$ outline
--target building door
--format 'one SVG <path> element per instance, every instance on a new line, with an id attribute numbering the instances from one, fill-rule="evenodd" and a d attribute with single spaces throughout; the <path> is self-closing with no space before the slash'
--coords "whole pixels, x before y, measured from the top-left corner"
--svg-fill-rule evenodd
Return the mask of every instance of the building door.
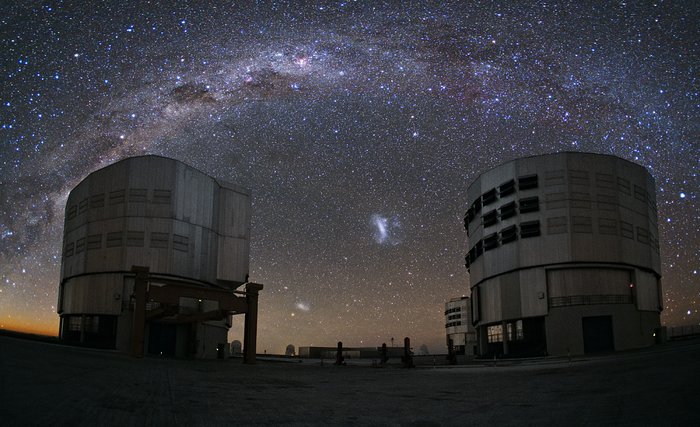
<path id="1" fill-rule="evenodd" d="M 614 341 L 612 316 L 595 316 L 593 317 L 583 317 L 582 320 L 584 347 L 584 353 L 590 353 L 614 351 Z"/>
<path id="2" fill-rule="evenodd" d="M 176 325 L 165 324 L 156 322 L 150 322 L 149 327 L 148 353 L 157 355 L 170 356 L 175 356 L 176 350 L 177 329 Z"/>

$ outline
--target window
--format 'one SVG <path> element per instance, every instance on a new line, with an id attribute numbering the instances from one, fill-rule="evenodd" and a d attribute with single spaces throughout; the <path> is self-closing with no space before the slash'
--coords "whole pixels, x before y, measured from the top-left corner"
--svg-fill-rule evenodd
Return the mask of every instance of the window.
<path id="1" fill-rule="evenodd" d="M 173 237 L 173 249 L 176 250 L 186 252 L 188 251 L 188 246 L 189 240 L 187 236 L 185 236 L 174 234 Z"/>
<path id="2" fill-rule="evenodd" d="M 514 193 L 515 191 L 515 181 L 512 179 L 502 184 L 498 187 L 500 197 L 503 197 Z"/>
<path id="3" fill-rule="evenodd" d="M 634 186 L 634 198 L 638 200 L 645 203 L 647 202 L 647 194 L 645 189 L 639 186 L 635 185 Z"/>
<path id="4" fill-rule="evenodd" d="M 520 213 L 526 213 L 539 211 L 539 199 L 536 195 L 535 197 L 531 197 L 520 199 L 519 204 L 519 209 Z"/>
<path id="5" fill-rule="evenodd" d="M 534 221 L 530 221 L 521 223 L 520 227 L 521 233 L 521 238 L 526 238 L 535 237 L 540 235 L 540 223 L 538 219 Z"/>
<path id="6" fill-rule="evenodd" d="M 76 248 L 75 252 L 76 254 L 81 253 L 85 250 L 86 240 L 85 238 L 81 238 L 76 241 Z"/>
<path id="7" fill-rule="evenodd" d="M 481 203 L 481 198 L 477 198 L 473 203 L 472 206 L 473 212 L 475 216 L 481 211 L 482 204 Z"/>
<path id="8" fill-rule="evenodd" d="M 637 241 L 643 244 L 649 244 L 650 239 L 649 238 L 649 231 L 645 228 L 641 227 L 637 227 Z"/>
<path id="9" fill-rule="evenodd" d="M 565 185 L 565 170 L 554 170 L 552 171 L 547 171 L 545 174 L 545 186 L 548 187 L 561 185 Z"/>
<path id="10" fill-rule="evenodd" d="M 538 188 L 538 175 L 536 174 L 521 176 L 518 179 L 518 187 L 520 191 Z"/>
<path id="11" fill-rule="evenodd" d="M 153 195 L 153 203 L 156 204 L 170 204 L 171 202 L 171 191 L 169 190 L 154 190 Z"/>
<path id="12" fill-rule="evenodd" d="M 71 243 L 66 244 L 64 252 L 64 256 L 67 257 L 73 256 L 74 252 L 74 243 L 71 242 Z"/>
<path id="13" fill-rule="evenodd" d="M 120 204 L 125 202 L 125 198 L 126 192 L 125 190 L 116 190 L 118 191 L 113 191 L 109 193 L 109 204 L 112 205 Z"/>
<path id="14" fill-rule="evenodd" d="M 465 256 L 465 266 L 468 271 L 470 270 L 470 268 L 471 262 L 470 257 L 468 252 Z"/>
<path id="15" fill-rule="evenodd" d="M 77 205 L 72 205 L 68 210 L 66 216 L 67 220 L 70 220 L 75 218 L 77 214 Z"/>
<path id="16" fill-rule="evenodd" d="M 488 341 L 489 343 L 502 342 L 503 340 L 502 325 L 496 325 L 494 326 L 488 326 L 487 329 L 487 333 Z"/>
<path id="17" fill-rule="evenodd" d="M 547 219 L 547 230 L 548 234 L 562 234 L 568 232 L 568 219 L 564 215 L 559 217 L 552 217 Z"/>
<path id="18" fill-rule="evenodd" d="M 126 236 L 126 246 L 133 247 L 144 247 L 144 231 L 127 231 Z"/>
<path id="19" fill-rule="evenodd" d="M 616 219 L 604 218 L 599 218 L 599 233 L 606 235 L 617 235 L 617 223 Z"/>
<path id="20" fill-rule="evenodd" d="M 153 248 L 168 248 L 169 242 L 169 233 L 155 232 L 151 232 L 150 247 Z"/>
<path id="21" fill-rule="evenodd" d="M 145 203 L 147 200 L 147 190 L 145 189 L 130 189 L 129 192 L 128 201 L 131 203 Z"/>
<path id="22" fill-rule="evenodd" d="M 497 223 L 498 221 L 498 217 L 497 212 L 495 209 L 484 214 L 482 218 L 484 227 L 488 227 L 493 225 Z"/>
<path id="23" fill-rule="evenodd" d="M 498 234 L 496 233 L 492 233 L 484 238 L 483 243 L 484 241 L 483 246 L 485 251 L 489 251 L 498 247 Z"/>
<path id="24" fill-rule="evenodd" d="M 488 191 L 482 195 L 482 199 L 483 205 L 487 205 L 496 201 L 497 197 L 496 189 L 495 188 Z"/>
<path id="25" fill-rule="evenodd" d="M 91 235 L 87 236 L 86 245 L 87 250 L 90 250 L 101 249 L 102 239 L 102 235 L 100 234 L 96 234 L 98 235 Z"/>
<path id="26" fill-rule="evenodd" d="M 517 206 L 515 201 L 503 205 L 499 210 L 501 220 L 506 219 L 512 217 L 516 215 L 516 208 Z"/>
<path id="27" fill-rule="evenodd" d="M 614 179 L 613 175 L 609 174 L 600 173 L 596 173 L 596 184 L 598 188 L 610 189 L 614 189 Z"/>
<path id="28" fill-rule="evenodd" d="M 589 186 L 589 180 L 588 171 L 573 170 L 569 170 L 569 177 L 571 185 L 585 186 Z"/>
<path id="29" fill-rule="evenodd" d="M 501 243 L 504 244 L 517 240 L 517 227 L 516 225 L 512 225 L 503 229 L 501 232 Z"/>
<path id="30" fill-rule="evenodd" d="M 97 194 L 90 197 L 90 203 L 89 201 L 90 207 L 91 209 L 104 207 L 105 201 L 105 195 L 103 194 Z"/>
<path id="31" fill-rule="evenodd" d="M 78 333 L 81 329 L 82 321 L 81 316 L 70 316 L 69 318 L 68 327 L 70 331 L 78 331 Z"/>
<path id="32" fill-rule="evenodd" d="M 621 235 L 626 238 L 634 239 L 634 232 L 633 225 L 630 223 L 624 221 L 620 221 L 620 225 Z"/>
<path id="33" fill-rule="evenodd" d="M 592 218 L 585 216 L 572 216 L 572 231 L 575 233 L 592 233 Z"/>
<path id="34" fill-rule="evenodd" d="M 88 199 L 86 198 L 79 203 L 78 208 L 78 214 L 82 214 L 86 212 L 88 208 Z"/>
<path id="35" fill-rule="evenodd" d="M 617 185 L 618 191 L 622 193 L 627 195 L 631 195 L 631 186 L 629 181 L 625 179 L 621 178 L 618 177 L 617 181 Z"/>
<path id="36" fill-rule="evenodd" d="M 123 239 L 122 232 L 108 232 L 106 238 L 106 246 L 107 248 L 114 247 L 121 247 L 123 244 Z"/>

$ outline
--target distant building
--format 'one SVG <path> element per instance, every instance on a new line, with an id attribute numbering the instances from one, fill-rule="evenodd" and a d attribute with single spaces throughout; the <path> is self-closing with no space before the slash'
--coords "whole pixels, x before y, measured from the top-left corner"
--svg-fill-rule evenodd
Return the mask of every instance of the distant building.
<path id="1" fill-rule="evenodd" d="M 468 210 L 465 217 L 469 251 L 465 259 L 470 274 L 473 323 L 477 330 L 479 355 L 560 355 L 631 349 L 654 344 L 662 308 L 659 242 L 654 180 L 643 167 L 613 156 L 583 153 L 560 153 L 516 159 L 484 172 L 468 188 Z"/>
<path id="2" fill-rule="evenodd" d="M 469 296 L 468 297 L 454 298 L 445 303 L 445 316 L 446 344 L 449 349 L 451 339 L 454 353 L 454 354 L 472 356 L 476 353 L 476 332 L 471 322 L 471 309 Z"/>
<path id="3" fill-rule="evenodd" d="M 190 357 L 222 357 L 228 348 L 227 335 L 233 313 L 246 313 L 245 349 L 248 362 L 254 361 L 257 314 L 257 294 L 263 285 L 248 283 L 251 205 L 249 191 L 211 177 L 176 160 L 155 156 L 143 156 L 124 159 L 89 175 L 71 191 L 67 200 L 58 306 L 61 340 L 90 346 L 113 348 L 139 356 L 145 353 Z M 246 291 L 235 291 L 244 284 Z"/>

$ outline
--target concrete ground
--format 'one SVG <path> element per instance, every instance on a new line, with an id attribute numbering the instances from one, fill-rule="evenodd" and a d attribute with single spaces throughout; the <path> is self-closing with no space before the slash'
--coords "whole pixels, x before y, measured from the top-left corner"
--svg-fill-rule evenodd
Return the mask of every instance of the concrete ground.
<path id="1" fill-rule="evenodd" d="M 493 426 L 558 425 L 696 425 L 700 416 L 700 340 L 668 344 L 650 349 L 607 356 L 579 358 L 570 361 L 561 359 L 452 367 L 424 367 L 408 370 L 395 367 L 379 368 L 353 365 L 337 367 L 328 364 L 263 362 L 246 366 L 236 359 L 197 361 L 152 358 L 134 359 L 118 353 L 77 348 L 0 336 L 0 426 L 160 426 L 293 425 L 488 425 Z"/>

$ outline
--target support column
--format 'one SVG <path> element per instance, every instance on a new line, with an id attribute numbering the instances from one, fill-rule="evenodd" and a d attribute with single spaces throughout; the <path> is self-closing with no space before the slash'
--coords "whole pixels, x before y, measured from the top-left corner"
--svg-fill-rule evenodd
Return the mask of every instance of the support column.
<path id="1" fill-rule="evenodd" d="M 503 348 L 503 352 L 504 356 L 509 354 L 509 348 L 508 343 L 510 336 L 509 338 L 508 323 L 506 322 L 502 322 L 502 326 Z"/>
<path id="2" fill-rule="evenodd" d="M 136 273 L 133 293 L 134 297 L 134 312 L 132 324 L 131 343 L 131 354 L 135 357 L 143 357 L 144 353 L 145 322 L 146 318 L 147 287 L 149 271 L 149 267 L 132 266 L 132 272 Z"/>
<path id="3" fill-rule="evenodd" d="M 247 309 L 245 314 L 244 337 L 244 363 L 249 364 L 256 364 L 256 359 L 257 331 L 258 294 L 261 289 L 263 289 L 263 285 L 254 283 L 247 283 L 246 288 L 246 301 Z"/>

